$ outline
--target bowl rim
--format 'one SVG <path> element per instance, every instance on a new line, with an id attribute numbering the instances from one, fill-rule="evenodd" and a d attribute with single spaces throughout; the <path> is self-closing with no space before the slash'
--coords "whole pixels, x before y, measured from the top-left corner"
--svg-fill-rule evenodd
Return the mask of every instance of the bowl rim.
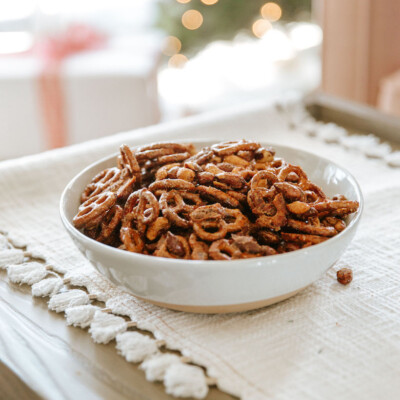
<path id="1" fill-rule="evenodd" d="M 301 152 L 304 154 L 331 164 L 347 174 L 359 198 L 359 207 L 353 218 L 343 231 L 325 241 L 306 248 L 300 249 L 290 252 L 279 254 L 252 258 L 253 263 L 249 263 L 249 259 L 227 260 L 199 260 L 177 259 L 163 257 L 159 257 L 131 252 L 113 247 L 102 243 L 88 237 L 79 230 L 68 220 L 63 206 L 66 202 L 64 201 L 68 191 L 78 179 L 90 169 L 117 156 L 118 152 L 113 153 L 100 159 L 90 164 L 73 177 L 68 183 L 61 194 L 59 206 L 60 216 L 64 226 L 72 235 L 78 238 L 85 243 L 85 246 L 93 246 L 99 250 L 108 251 L 116 256 L 121 256 L 125 258 L 131 258 L 133 262 L 138 259 L 144 261 L 150 261 L 152 260 L 163 263 L 167 266 L 180 267 L 187 268 L 187 264 L 205 269 L 214 268 L 218 266 L 225 268 L 229 266 L 241 266 L 246 263 L 253 266 L 259 266 L 267 260 L 269 261 L 286 259 L 295 257 L 301 254 L 306 255 L 318 246 L 318 250 L 332 245 L 340 240 L 359 223 L 364 207 L 364 198 L 359 183 L 349 171 L 335 162 L 327 158 L 305 150 L 277 143 L 260 141 L 261 145 L 265 146 L 288 149 L 288 150 Z M 197 143 L 212 142 L 216 139 L 194 139 L 190 140 L 185 138 L 182 142 Z M 145 145 L 133 145 L 132 148 L 144 146 Z M 157 143 L 163 143 L 169 141 L 161 141 Z"/>

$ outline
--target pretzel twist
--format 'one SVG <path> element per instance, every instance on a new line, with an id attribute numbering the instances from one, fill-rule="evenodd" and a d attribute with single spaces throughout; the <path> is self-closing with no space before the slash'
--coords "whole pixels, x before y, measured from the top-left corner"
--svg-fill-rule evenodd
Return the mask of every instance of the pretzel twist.
<path id="1" fill-rule="evenodd" d="M 86 187 L 83 192 L 81 196 L 81 203 L 85 202 L 90 198 L 99 194 L 105 191 L 120 180 L 121 176 L 121 170 L 117 168 L 113 167 L 114 168 L 109 168 L 102 171 L 95 176 L 92 180 Z"/>
<path id="2" fill-rule="evenodd" d="M 74 226 L 79 229 L 84 228 L 84 227 L 88 228 L 92 227 L 96 225 L 100 222 L 99 217 L 101 218 L 116 203 L 116 195 L 111 192 L 105 192 L 91 197 L 79 207 L 79 210 L 77 214 L 73 219 Z"/>

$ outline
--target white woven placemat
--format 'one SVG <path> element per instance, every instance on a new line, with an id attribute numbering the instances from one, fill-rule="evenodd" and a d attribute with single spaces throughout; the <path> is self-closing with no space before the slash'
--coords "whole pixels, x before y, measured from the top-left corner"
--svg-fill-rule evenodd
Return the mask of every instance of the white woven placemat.
<path id="1" fill-rule="evenodd" d="M 177 396 L 205 397 L 209 382 L 201 369 L 174 355 L 163 355 L 158 348 L 165 343 L 167 348 L 177 349 L 194 363 L 204 367 L 208 376 L 216 378 L 218 388 L 247 400 L 264 399 L 400 399 L 400 168 L 389 167 L 384 159 L 396 165 L 399 157 L 372 137 L 348 137 L 344 130 L 332 124 L 324 125 L 308 117 L 299 101 L 274 105 L 265 105 L 189 119 L 178 122 L 116 135 L 108 138 L 30 157 L 0 163 L 0 228 L 17 247 L 26 245 L 30 252 L 45 259 L 45 264 L 24 262 L 22 251 L 7 250 L 5 236 L 0 236 L 0 267 L 8 269 L 8 280 L 32 285 L 33 296 L 50 296 L 49 309 L 65 313 L 69 324 L 87 328 L 96 342 L 105 343 L 116 338 L 117 348 L 129 362 L 140 362 L 149 380 L 163 380 L 167 391 Z M 61 225 L 58 209 L 60 195 L 67 182 L 78 172 L 90 163 L 117 150 L 121 142 L 133 145 L 162 140 L 188 139 L 193 137 L 222 139 L 247 138 L 299 147 L 332 159 L 350 170 L 360 182 L 365 198 L 365 213 L 356 238 L 337 265 L 318 281 L 293 298 L 268 308 L 240 314 L 206 316 L 170 311 L 139 301 L 98 274 L 76 249 Z M 335 280 L 335 270 L 342 266 L 353 268 L 354 281 L 344 288 Z M 140 330 L 152 331 L 154 340 L 131 328 L 135 323 Z M 102 301 L 107 310 L 91 305 L 93 298 Z M 127 322 L 116 314 L 128 316 L 132 322 Z M 366 158 L 365 153 L 379 158 Z"/>

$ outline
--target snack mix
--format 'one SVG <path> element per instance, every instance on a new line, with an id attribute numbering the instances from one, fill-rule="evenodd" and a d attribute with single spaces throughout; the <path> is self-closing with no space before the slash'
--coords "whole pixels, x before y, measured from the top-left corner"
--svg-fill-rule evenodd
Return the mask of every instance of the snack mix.
<path id="1" fill-rule="evenodd" d="M 197 152 L 192 144 L 166 143 L 157 143 L 133 149 L 126 145 L 121 146 L 116 167 L 106 169 L 95 176 L 82 193 L 80 207 L 73 221 L 75 227 L 91 238 L 108 245 L 132 252 L 167 258 L 201 260 L 227 260 L 274 255 L 300 249 L 326 241 L 346 228 L 345 217 L 357 211 L 359 204 L 340 195 L 328 198 L 320 188 L 309 180 L 302 168 L 275 157 L 275 151 L 252 141 L 241 140 L 233 142 L 225 142 L 206 147 Z"/>

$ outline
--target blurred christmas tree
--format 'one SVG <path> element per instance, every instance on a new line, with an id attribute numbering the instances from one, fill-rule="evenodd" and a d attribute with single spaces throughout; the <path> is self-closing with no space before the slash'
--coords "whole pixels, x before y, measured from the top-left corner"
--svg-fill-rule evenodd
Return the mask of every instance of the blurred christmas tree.
<path id="1" fill-rule="evenodd" d="M 165 54 L 170 55 L 180 52 L 187 54 L 192 54 L 208 43 L 215 40 L 230 40 L 240 31 L 246 30 L 259 37 L 269 28 L 274 21 L 281 20 L 285 21 L 306 20 L 310 18 L 311 0 L 278 0 L 274 2 L 266 2 L 266 0 L 160 0 L 157 26 L 171 36 L 169 46 Z"/>

